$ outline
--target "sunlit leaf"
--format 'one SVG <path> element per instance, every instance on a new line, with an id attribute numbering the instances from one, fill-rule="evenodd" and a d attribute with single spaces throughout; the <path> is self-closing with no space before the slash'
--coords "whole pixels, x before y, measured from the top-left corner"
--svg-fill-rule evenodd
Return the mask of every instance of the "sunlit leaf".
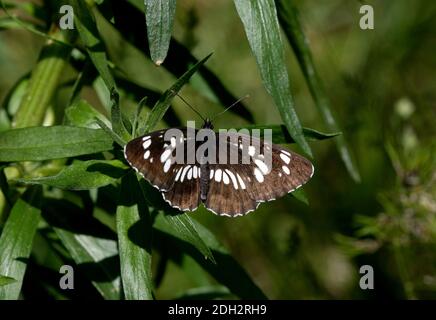
<path id="1" fill-rule="evenodd" d="M 16 202 L 4 227 L 0 239 L 0 274 L 14 279 L 17 281 L 6 286 L 0 286 L 0 300 L 17 300 L 21 290 L 23 279 L 27 266 L 33 244 L 33 240 L 40 220 L 40 215 L 41 211 L 40 207 L 42 192 L 41 187 L 34 187 L 29 189 Z"/>
<path id="2" fill-rule="evenodd" d="M 13 278 L 5 276 L 0 275 L 0 287 L 5 286 L 12 283 L 13 283 L 17 281 Z"/>
<path id="3" fill-rule="evenodd" d="M 277 4 L 279 20 L 292 46 L 301 67 L 314 100 L 323 119 L 329 130 L 336 132 L 340 130 L 336 120 L 332 113 L 329 100 L 326 94 L 321 80 L 315 67 L 309 45 L 309 41 L 304 33 L 298 17 L 298 12 L 292 1 L 284 0 L 275 0 Z M 342 135 L 335 139 L 336 144 L 342 159 L 348 171 L 355 181 L 360 181 L 360 175 L 358 169 L 355 164 L 350 150 L 346 144 L 345 137 Z"/>
<path id="4" fill-rule="evenodd" d="M 145 10 L 147 29 L 148 42 L 149 44 L 151 58 L 156 65 L 162 64 L 167 54 L 170 42 L 176 7 L 176 0 L 145 0 Z"/>
<path id="5" fill-rule="evenodd" d="M 122 179 L 120 199 L 117 208 L 117 229 L 120 254 L 120 260 L 122 283 L 126 300 L 136 300 L 153 299 L 152 290 L 153 285 L 151 271 L 151 249 L 152 233 L 151 222 L 135 174 L 132 172 Z"/>
<path id="6" fill-rule="evenodd" d="M 168 89 L 164 93 L 155 105 L 150 113 L 144 128 L 141 132 L 148 132 L 152 130 L 163 117 L 165 113 L 169 107 L 172 100 L 181 88 L 188 82 L 191 77 L 209 58 L 212 55 L 210 54 L 204 58 L 193 66 L 184 74 Z"/>
<path id="7" fill-rule="evenodd" d="M 39 161 L 43 160 L 77 156 L 87 154 L 96 153 L 112 149 L 112 140 L 102 129 L 93 129 L 65 126 L 53 126 L 51 127 L 35 127 L 16 129 L 5 131 L 0 133 L 0 161 Z"/>
<path id="8" fill-rule="evenodd" d="M 43 214 L 44 218 L 51 226 L 55 231 L 62 243 L 66 248 L 74 261 L 87 276 L 94 286 L 105 299 L 120 299 L 120 286 L 119 273 L 118 252 L 117 243 L 112 232 L 93 218 L 82 213 L 82 209 L 65 200 L 48 200 L 45 205 Z"/>
<path id="9" fill-rule="evenodd" d="M 311 150 L 303 134 L 302 128 L 296 112 L 294 108 L 294 104 L 289 85 L 289 80 L 284 57 L 284 46 L 280 36 L 280 30 L 274 0 L 234 0 L 239 15 L 243 23 L 247 37 L 254 55 L 256 59 L 264 85 L 267 91 L 273 98 L 283 120 L 290 134 L 293 138 L 307 154 L 312 155 Z"/>
<path id="10" fill-rule="evenodd" d="M 29 179 L 17 179 L 18 182 L 29 184 L 37 184 L 46 185 L 62 189 L 75 190 L 84 190 L 102 187 L 115 182 L 125 174 L 128 167 L 122 162 L 118 160 L 90 160 L 88 161 L 75 161 L 70 165 L 66 167 L 56 175 L 52 176 Z"/>

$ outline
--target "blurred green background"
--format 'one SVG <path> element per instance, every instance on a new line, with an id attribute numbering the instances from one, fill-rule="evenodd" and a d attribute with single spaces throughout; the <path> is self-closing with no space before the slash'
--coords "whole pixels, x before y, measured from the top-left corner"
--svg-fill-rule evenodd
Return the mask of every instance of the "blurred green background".
<path id="1" fill-rule="evenodd" d="M 231 219 L 214 215 L 202 208 L 190 214 L 215 234 L 270 299 L 311 299 L 436 298 L 436 191 L 435 187 L 436 69 L 436 3 L 428 0 L 363 1 L 335 0 L 293 1 L 299 12 L 304 31 L 309 40 L 315 64 L 342 132 L 355 158 L 361 177 L 361 183 L 354 182 L 345 168 L 332 139 L 310 143 L 314 153 L 315 176 L 304 188 L 309 204 L 305 204 L 289 195 L 276 201 L 261 205 L 257 211 L 241 218 Z M 234 97 L 251 96 L 244 104 L 252 115 L 255 124 L 275 124 L 283 123 L 272 99 L 265 90 L 242 25 L 232 1 L 184 0 L 177 3 L 173 37 L 199 59 L 214 51 L 206 65 L 221 81 Z M 114 68 L 127 79 L 138 86 L 138 96 L 127 89 L 123 91 L 121 104 L 126 112 L 135 108 L 140 98 L 152 92 L 161 93 L 177 79 L 163 67 L 156 67 L 141 49 L 130 44 L 102 17 L 97 16 L 98 25 Z M 0 103 L 5 100 L 15 84 L 33 69 L 45 40 L 25 30 L 4 28 L 0 33 Z M 216 282 L 186 254 L 178 260 L 168 262 L 162 281 L 155 293 L 157 298 L 173 298 L 193 288 Z M 291 46 L 286 42 L 286 61 L 297 112 L 304 126 L 327 132 L 317 110 Z M 180 93 L 203 114 L 210 115 L 222 110 L 222 105 L 202 91 L 201 79 L 196 76 Z M 55 109 L 64 106 L 71 91 L 71 82 L 78 74 L 73 67 L 67 65 L 52 104 L 52 111 L 46 119 L 47 124 L 57 122 Z M 82 91 L 82 97 L 106 114 L 109 103 L 95 84 Z M 361 4 L 372 4 L 375 15 L 375 30 L 362 30 L 359 26 Z M 374 268 L 375 290 L 361 290 L 359 286 L 359 267 L 367 264 Z M 217 119 L 215 127 L 238 127 L 249 123 L 234 110 Z M 176 98 L 172 107 L 180 123 L 199 118 Z M 27 298 L 34 298 L 32 288 L 24 287 Z M 37 273 L 43 283 L 45 273 Z M 30 19 L 26 13 L 20 13 L 23 19 Z M 293 144 L 293 151 L 302 152 Z M 133 25 L 140 30 L 144 25 Z M 162 121 L 161 128 L 169 124 Z M 170 62 L 177 66 L 177 59 Z"/>

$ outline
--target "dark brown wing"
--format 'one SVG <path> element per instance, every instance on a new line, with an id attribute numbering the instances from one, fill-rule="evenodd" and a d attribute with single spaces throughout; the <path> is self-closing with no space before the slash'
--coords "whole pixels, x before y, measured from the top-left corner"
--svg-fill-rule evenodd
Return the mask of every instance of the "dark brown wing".
<path id="1" fill-rule="evenodd" d="M 240 162 L 233 164 L 210 164 L 210 181 L 206 207 L 219 215 L 240 216 L 256 209 L 259 203 L 276 199 L 299 188 L 312 177 L 314 170 L 313 165 L 305 158 L 293 152 L 287 150 L 279 146 L 260 139 L 237 133 L 227 133 L 227 136 L 222 134 L 217 135 L 217 150 L 227 147 L 229 157 L 231 148 L 238 153 Z M 265 161 L 265 155 L 271 151 L 271 161 Z M 244 156 L 250 159 L 248 164 L 241 163 Z"/>
<path id="2" fill-rule="evenodd" d="M 195 165 L 188 165 L 176 162 L 176 149 L 182 147 L 186 150 L 185 155 L 191 152 L 195 152 L 195 144 L 187 144 L 186 128 L 182 129 L 184 135 L 184 139 L 171 139 L 165 142 L 165 134 L 167 130 L 156 131 L 146 135 L 131 140 L 124 148 L 124 154 L 126 159 L 130 165 L 163 194 L 165 200 L 172 206 L 183 211 L 189 210 L 193 210 L 199 205 L 199 181 L 196 168 L 194 172 Z"/>

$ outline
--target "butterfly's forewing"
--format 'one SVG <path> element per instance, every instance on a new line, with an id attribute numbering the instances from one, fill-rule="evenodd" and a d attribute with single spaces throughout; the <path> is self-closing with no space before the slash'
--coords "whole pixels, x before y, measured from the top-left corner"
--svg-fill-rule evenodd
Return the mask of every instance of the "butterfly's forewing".
<path id="1" fill-rule="evenodd" d="M 313 167 L 310 161 L 299 155 L 275 145 L 253 137 L 237 133 L 227 133 L 229 139 L 224 135 L 217 135 L 219 150 L 226 146 L 238 152 L 239 164 L 219 164 L 211 165 L 210 183 L 206 207 L 219 214 L 233 216 L 242 215 L 256 209 L 260 202 L 273 200 L 297 189 L 309 180 L 313 174 Z M 250 162 L 246 164 L 241 164 L 244 153 L 249 153 Z M 266 150 L 270 151 L 272 157 L 271 162 L 265 161 Z M 228 141 L 238 142 L 236 144 Z"/>
<path id="2" fill-rule="evenodd" d="M 186 130 L 182 130 L 184 135 L 183 142 L 176 139 L 173 141 L 165 141 L 165 134 L 166 130 L 160 130 L 131 140 L 125 147 L 124 151 L 125 157 L 129 164 L 157 189 L 162 192 L 165 199 L 169 204 L 181 210 L 193 210 L 198 206 L 199 200 L 199 183 L 198 174 L 194 179 L 194 171 L 191 166 L 178 163 L 175 160 L 176 152 L 176 148 L 183 147 L 186 152 L 195 152 L 195 145 L 191 145 L 187 143 Z"/>

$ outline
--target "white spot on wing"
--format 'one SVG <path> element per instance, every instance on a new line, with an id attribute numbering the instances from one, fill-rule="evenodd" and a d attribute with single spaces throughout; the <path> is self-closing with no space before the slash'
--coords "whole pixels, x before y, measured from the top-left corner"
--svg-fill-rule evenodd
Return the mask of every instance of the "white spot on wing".
<path id="1" fill-rule="evenodd" d="M 257 168 L 255 168 L 254 171 L 255 178 L 256 178 L 258 182 L 262 183 L 264 181 L 264 177 L 261 171 Z"/>
<path id="2" fill-rule="evenodd" d="M 181 169 L 178 169 L 175 179 L 175 181 L 178 181 L 183 168 L 179 168 Z"/>
<path id="3" fill-rule="evenodd" d="M 220 182 L 221 180 L 222 171 L 221 169 L 217 169 L 215 173 L 215 180 L 216 182 Z"/>
<path id="4" fill-rule="evenodd" d="M 187 173 L 187 179 L 190 180 L 191 180 L 193 171 L 193 168 L 190 168 Z"/>
<path id="5" fill-rule="evenodd" d="M 151 140 L 150 139 L 146 140 L 143 144 L 143 148 L 146 149 L 151 145 Z"/>
<path id="6" fill-rule="evenodd" d="M 288 151 L 284 150 L 281 150 L 281 154 L 282 153 L 290 157 L 291 157 L 291 155 Z"/>
<path id="7" fill-rule="evenodd" d="M 190 167 L 190 165 L 189 165 L 185 167 L 184 166 L 183 171 L 181 175 L 181 180 L 179 181 L 183 182 L 186 172 Z"/>
<path id="8" fill-rule="evenodd" d="M 254 161 L 255 163 L 261 171 L 263 175 L 266 175 L 267 174 L 269 170 L 267 165 L 261 160 L 259 159 L 255 159 Z"/>
<path id="9" fill-rule="evenodd" d="M 144 156 L 144 159 L 148 159 L 150 155 L 150 150 L 147 150 L 144 154 L 143 158 Z"/>
<path id="10" fill-rule="evenodd" d="M 227 172 L 222 172 L 223 181 L 225 184 L 229 184 L 230 183 L 229 176 L 225 173 Z"/>
<path id="11" fill-rule="evenodd" d="M 167 161 L 166 159 L 163 169 L 165 173 L 168 172 L 171 166 L 171 159 L 168 159 Z"/>
<path id="12" fill-rule="evenodd" d="M 282 151 L 280 154 L 280 158 L 288 165 L 289 164 L 291 159 L 289 159 L 291 158 L 287 155 Z"/>
<path id="13" fill-rule="evenodd" d="M 249 146 L 248 149 L 248 153 L 250 156 L 254 156 L 255 154 L 255 147 L 253 146 Z"/>
<path id="14" fill-rule="evenodd" d="M 232 181 L 234 187 L 237 191 L 238 187 L 237 180 L 235 175 L 230 170 L 226 169 L 225 170 L 226 172 L 230 177 Z"/>
<path id="15" fill-rule="evenodd" d="M 282 170 L 288 175 L 290 174 L 290 171 L 288 167 L 286 166 L 282 166 Z"/>
<path id="16" fill-rule="evenodd" d="M 171 155 L 172 151 L 173 150 L 168 149 L 166 150 L 165 150 L 162 154 L 160 158 L 160 160 L 162 163 L 166 161 L 169 156 Z"/>
<path id="17" fill-rule="evenodd" d="M 150 139 L 152 137 L 150 136 L 146 136 L 141 139 L 144 141 L 144 142 Z"/>
<path id="18" fill-rule="evenodd" d="M 197 178 L 197 174 L 199 170 L 198 170 L 197 166 L 194 166 L 193 169 L 193 178 L 196 179 Z"/>
<path id="19" fill-rule="evenodd" d="M 212 168 L 210 171 L 210 181 L 214 176 L 214 171 Z"/>
<path id="20" fill-rule="evenodd" d="M 175 137 L 171 137 L 171 147 L 174 148 L 176 147 L 176 138 Z"/>
<path id="21" fill-rule="evenodd" d="M 238 181 L 241 186 L 242 189 L 246 189 L 246 186 L 243 180 L 239 174 L 237 174 Z"/>

